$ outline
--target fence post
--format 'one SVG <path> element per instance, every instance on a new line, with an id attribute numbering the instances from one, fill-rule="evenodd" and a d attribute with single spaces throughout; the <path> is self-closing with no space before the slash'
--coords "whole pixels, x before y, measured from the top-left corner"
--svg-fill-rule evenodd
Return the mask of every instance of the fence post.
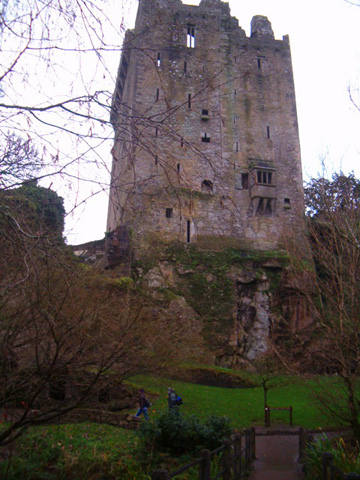
<path id="1" fill-rule="evenodd" d="M 328 466 L 332 463 L 333 457 L 334 456 L 330 453 L 323 453 L 322 456 L 321 460 L 322 468 L 322 480 L 329 480 L 328 477 Z"/>
<path id="2" fill-rule="evenodd" d="M 250 430 L 248 429 L 246 429 L 244 433 L 245 433 L 245 470 L 248 470 L 250 466 Z"/>
<path id="3" fill-rule="evenodd" d="M 267 405 L 265 405 L 264 412 L 264 426 L 267 427 L 268 425 L 268 409 Z"/>
<path id="4" fill-rule="evenodd" d="M 151 480 L 170 480 L 170 476 L 168 471 L 166 470 L 155 470 L 151 475 Z"/>
<path id="5" fill-rule="evenodd" d="M 211 455 L 209 450 L 201 450 L 199 455 L 202 459 L 202 461 L 199 466 L 199 480 L 211 480 Z"/>
<path id="6" fill-rule="evenodd" d="M 234 437 L 234 448 L 233 469 L 233 475 L 234 479 L 241 478 L 241 456 L 242 458 L 241 451 L 241 435 L 239 434 L 235 434 Z M 239 469 L 238 467 L 239 464 Z"/>
<path id="7" fill-rule="evenodd" d="M 251 426 L 250 431 L 251 447 L 251 451 L 250 455 L 251 459 L 256 459 L 256 437 L 255 428 Z"/>
<path id="8" fill-rule="evenodd" d="M 231 457 L 232 459 L 231 452 L 231 442 L 228 440 L 224 440 L 223 444 L 225 445 L 225 449 L 223 455 L 223 480 L 231 480 L 231 469 L 232 471 L 231 464 Z"/>
<path id="9" fill-rule="evenodd" d="M 304 462 L 306 455 L 305 453 L 307 445 L 307 434 L 306 430 L 302 427 L 300 427 L 299 430 L 299 456 L 298 460 L 300 463 Z"/>

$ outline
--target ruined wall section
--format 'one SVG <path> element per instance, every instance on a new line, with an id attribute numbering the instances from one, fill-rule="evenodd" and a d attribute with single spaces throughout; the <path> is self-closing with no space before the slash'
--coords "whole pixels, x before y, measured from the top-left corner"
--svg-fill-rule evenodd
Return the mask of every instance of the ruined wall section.
<path id="1" fill-rule="evenodd" d="M 120 225 L 131 225 L 135 244 L 141 249 L 150 235 L 165 240 L 197 241 L 202 237 L 228 237 L 237 239 L 240 246 L 262 249 L 278 248 L 284 231 L 295 230 L 301 235 L 303 204 L 300 152 L 289 42 L 286 36 L 282 42 L 274 39 L 270 23 L 265 17 L 254 17 L 250 39 L 230 14 L 229 5 L 217 0 L 203 0 L 199 7 L 183 5 L 180 0 L 140 0 L 135 30 L 128 33 L 122 57 L 114 99 L 112 119 L 115 131 L 114 159 L 108 223 L 108 230 L 113 230 Z"/>

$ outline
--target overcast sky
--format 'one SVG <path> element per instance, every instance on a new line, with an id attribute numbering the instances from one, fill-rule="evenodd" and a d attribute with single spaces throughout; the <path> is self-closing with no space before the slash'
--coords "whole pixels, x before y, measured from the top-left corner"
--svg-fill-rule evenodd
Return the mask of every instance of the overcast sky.
<path id="1" fill-rule="evenodd" d="M 296 94 L 304 177 L 305 180 L 317 175 L 321 170 L 321 158 L 325 159 L 329 173 L 342 169 L 345 173 L 352 171 L 360 178 L 360 114 L 350 102 L 348 90 L 350 85 L 353 90 L 354 99 L 360 102 L 358 93 L 360 74 L 360 7 L 353 6 L 345 0 L 229 0 L 231 13 L 239 20 L 239 24 L 249 36 L 251 19 L 254 15 L 266 15 L 271 22 L 276 39 L 282 39 L 283 35 L 289 35 L 291 48 Z M 105 194 L 91 201 L 67 223 L 69 243 L 75 244 L 103 237 L 106 227 L 107 199 Z M 199 1 L 183 0 L 183 3 L 198 5 Z M 131 0 L 134 14 L 137 8 L 137 0 Z M 113 66 L 115 76 L 120 56 Z"/>

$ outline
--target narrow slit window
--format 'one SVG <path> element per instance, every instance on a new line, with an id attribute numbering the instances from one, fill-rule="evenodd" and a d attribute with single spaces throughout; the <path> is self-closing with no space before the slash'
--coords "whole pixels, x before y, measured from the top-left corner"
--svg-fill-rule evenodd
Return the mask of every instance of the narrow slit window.
<path id="1" fill-rule="evenodd" d="M 191 239 L 191 221 L 189 220 L 187 220 L 187 243 L 190 243 Z"/>
<path id="2" fill-rule="evenodd" d="M 187 71 L 187 61 L 184 61 L 184 63 L 183 70 L 185 74 Z"/>
<path id="3" fill-rule="evenodd" d="M 237 94 L 237 90 L 235 88 L 234 90 L 234 96 L 238 95 Z"/>
<path id="4" fill-rule="evenodd" d="M 195 26 L 192 25 L 188 25 L 187 34 L 187 47 L 190 48 L 195 48 Z"/>
<path id="5" fill-rule="evenodd" d="M 160 96 L 160 90 L 161 89 L 157 88 L 156 95 L 156 101 L 158 101 Z"/>
<path id="6" fill-rule="evenodd" d="M 206 143 L 210 143 L 211 139 L 211 137 L 205 132 L 202 137 L 202 142 Z"/>
<path id="7" fill-rule="evenodd" d="M 178 163 L 176 169 L 177 169 L 177 173 L 180 173 L 181 169 L 181 165 L 182 164 Z"/>
<path id="8" fill-rule="evenodd" d="M 261 70 L 261 60 L 259 57 L 257 60 L 257 65 L 259 70 Z"/>
<path id="9" fill-rule="evenodd" d="M 270 128 L 271 127 L 267 126 L 267 138 L 270 139 Z"/>
<path id="10" fill-rule="evenodd" d="M 155 155 L 155 165 L 158 165 L 158 155 Z"/>
<path id="11" fill-rule="evenodd" d="M 190 92 L 188 95 L 188 108 L 191 108 L 192 98 L 192 96 Z"/>
<path id="12" fill-rule="evenodd" d="M 235 142 L 234 147 L 234 152 L 238 153 L 240 150 L 239 142 Z"/>
<path id="13" fill-rule="evenodd" d="M 158 137 L 159 131 L 157 127 L 155 129 L 155 136 Z"/>
<path id="14" fill-rule="evenodd" d="M 157 55 L 157 66 L 160 67 L 161 65 L 161 55 L 159 52 Z"/>
<path id="15" fill-rule="evenodd" d="M 166 208 L 166 213 L 165 211 L 166 217 L 167 218 L 172 218 L 173 216 L 173 209 L 171 208 Z"/>
<path id="16" fill-rule="evenodd" d="M 184 145 L 184 140 L 182 137 L 180 141 L 180 146 L 183 147 Z"/>

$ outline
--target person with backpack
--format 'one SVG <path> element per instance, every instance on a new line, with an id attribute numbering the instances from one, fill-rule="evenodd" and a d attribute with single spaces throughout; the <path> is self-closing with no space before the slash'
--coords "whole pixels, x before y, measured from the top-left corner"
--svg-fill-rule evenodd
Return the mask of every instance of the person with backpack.
<path id="1" fill-rule="evenodd" d="M 169 387 L 168 390 L 168 405 L 170 410 L 177 410 L 177 407 L 181 405 L 182 405 L 183 402 L 180 396 L 176 394 L 175 390 L 173 388 Z"/>
<path id="2" fill-rule="evenodd" d="M 147 398 L 146 398 L 144 389 L 140 389 L 139 392 L 139 397 L 138 401 L 139 403 L 139 408 L 136 414 L 135 413 L 135 417 L 139 417 L 142 413 L 143 414 L 145 419 L 149 421 L 148 413 L 148 409 L 151 405 L 151 404 Z"/>

